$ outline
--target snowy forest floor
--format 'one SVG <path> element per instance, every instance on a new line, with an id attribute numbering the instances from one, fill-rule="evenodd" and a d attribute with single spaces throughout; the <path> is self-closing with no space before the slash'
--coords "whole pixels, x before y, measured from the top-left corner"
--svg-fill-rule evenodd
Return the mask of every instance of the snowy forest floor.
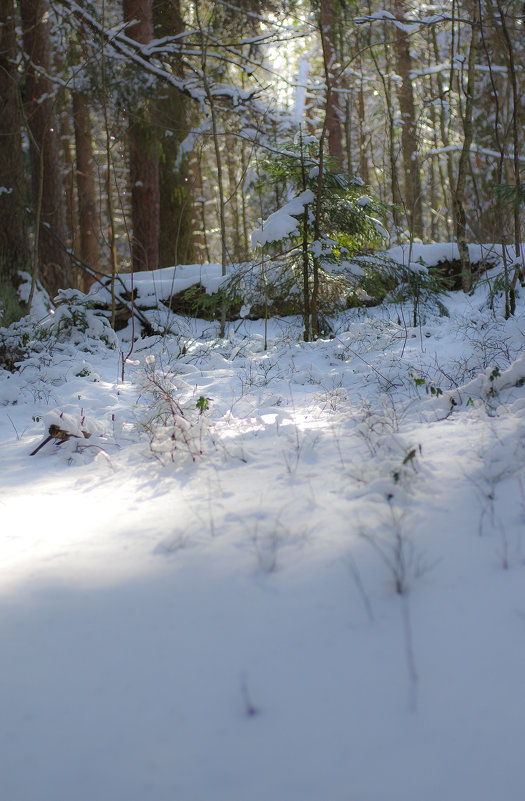
<path id="1" fill-rule="evenodd" d="M 214 323 L 173 318 L 176 335 L 138 340 L 121 379 L 120 352 L 96 341 L 56 342 L 27 359 L 18 373 L 0 372 L 1 660 L 0 797 L 12 801 L 518 801 L 525 795 L 525 315 L 521 298 L 515 318 L 504 321 L 499 297 L 492 313 L 485 286 L 469 297 L 457 292 L 445 299 L 450 317 L 424 313 L 417 328 L 403 326 L 411 311 L 394 305 L 346 312 L 334 321 L 335 338 L 304 344 L 298 319 L 270 320 L 265 352 L 262 322 L 235 323 L 220 341 Z M 54 420 L 92 433 L 32 452 Z"/>

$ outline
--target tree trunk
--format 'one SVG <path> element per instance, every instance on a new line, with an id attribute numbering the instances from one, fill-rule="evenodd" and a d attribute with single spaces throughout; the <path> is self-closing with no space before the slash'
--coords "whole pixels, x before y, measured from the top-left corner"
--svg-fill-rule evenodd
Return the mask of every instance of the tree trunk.
<path id="1" fill-rule="evenodd" d="M 242 171 L 241 176 L 241 208 L 242 230 L 242 243 L 243 259 L 249 259 L 250 255 L 249 244 L 248 221 L 248 211 L 247 207 L 246 194 L 244 190 L 244 185 L 248 169 L 248 162 L 246 152 L 246 144 L 245 140 L 242 140 L 241 145 L 241 167 Z"/>
<path id="2" fill-rule="evenodd" d="M 471 267 L 467 244 L 467 221 L 464 203 L 466 180 L 469 169 L 470 149 L 473 138 L 474 73 L 479 36 L 479 18 L 476 14 L 472 28 L 472 33 L 469 52 L 465 108 L 463 118 L 463 144 L 458 166 L 457 179 L 453 199 L 453 211 L 455 230 L 455 234 L 461 262 L 461 275 L 462 287 L 465 292 L 470 291 L 472 284 L 472 276 Z"/>
<path id="3" fill-rule="evenodd" d="M 335 163 L 337 169 L 341 170 L 343 166 L 343 147 L 339 97 L 336 84 L 336 57 L 334 19 L 332 0 L 321 0 L 320 7 L 320 27 L 323 51 L 325 77 L 327 88 L 327 100 L 326 109 L 327 121 L 326 125 L 328 146 L 328 153 Z"/>
<path id="4" fill-rule="evenodd" d="M 405 183 L 405 199 L 408 226 L 412 237 L 422 238 L 423 234 L 422 205 L 422 196 L 420 170 L 418 155 L 418 144 L 416 115 L 411 75 L 412 67 L 412 61 L 408 33 L 396 26 L 394 37 L 396 60 L 396 68 L 401 81 L 398 87 L 398 98 L 403 125 L 402 130 L 402 146 Z M 407 4 L 405 0 L 394 0 L 394 9 L 397 17 L 402 18 L 406 17 Z"/>
<path id="5" fill-rule="evenodd" d="M 180 145 L 189 133 L 190 128 L 188 99 L 173 86 L 162 86 L 155 107 L 158 127 L 164 132 L 159 141 L 160 153 L 159 185 L 160 195 L 160 266 L 164 267 L 193 262 L 194 256 L 189 158 L 178 159 Z M 184 24 L 181 13 L 180 0 L 153 0 L 153 19 L 156 38 L 179 35 L 184 31 Z M 173 69 L 181 77 L 184 71 L 179 57 L 173 56 Z"/>
<path id="6" fill-rule="evenodd" d="M 370 54 L 382 85 L 385 101 L 385 114 L 387 126 L 387 138 L 388 162 L 392 203 L 392 213 L 394 226 L 397 236 L 401 229 L 401 218 L 402 198 L 399 183 L 397 160 L 398 156 L 396 144 L 397 136 L 393 109 L 394 109 L 390 59 L 388 47 L 385 43 L 384 50 L 385 59 L 383 65 L 380 64 L 375 54 L 373 46 L 370 50 Z"/>
<path id="7" fill-rule="evenodd" d="M 521 232 L 520 204 L 518 200 L 521 186 L 520 169 L 520 130 L 523 131 L 522 120 L 522 108 L 518 83 L 518 72 L 520 68 L 515 59 L 514 48 L 509 32 L 507 22 L 507 15 L 501 1 L 496 0 L 497 7 L 501 25 L 501 29 L 506 47 L 506 57 L 512 90 L 512 129 L 513 151 L 514 181 L 516 193 L 516 200 L 514 204 L 514 234 L 516 259 L 520 258 Z"/>
<path id="8" fill-rule="evenodd" d="M 205 206 L 206 202 L 202 180 L 202 174 L 200 161 L 202 155 L 200 149 L 194 148 L 190 157 L 191 192 L 192 230 L 193 241 L 196 259 L 199 264 L 210 262 L 210 257 L 207 239 L 206 214 Z"/>
<path id="9" fill-rule="evenodd" d="M 17 48 L 13 0 L 0 0 L 0 184 L 2 188 L 0 198 L 0 324 L 7 325 L 21 315 L 14 286 L 18 270 L 30 270 L 30 254 L 27 235 L 25 206 L 26 200 L 21 134 L 21 119 L 17 67 Z"/>
<path id="10" fill-rule="evenodd" d="M 128 130 L 132 218 L 132 266 L 134 271 L 154 270 L 159 267 L 160 210 L 159 169 L 157 144 L 154 130 L 151 125 L 149 109 L 147 103 L 140 108 L 136 108 L 130 113 Z M 133 23 L 127 29 L 127 36 L 142 44 L 148 44 L 153 38 L 152 0 L 123 0 L 124 21 Z"/>
<path id="11" fill-rule="evenodd" d="M 347 173 L 351 175 L 354 174 L 352 150 L 352 107 L 353 103 L 350 94 L 347 94 L 345 98 L 345 124 L 344 122 L 345 140 L 346 166 Z"/>
<path id="12" fill-rule="evenodd" d="M 94 270 L 100 270 L 100 247 L 98 235 L 98 229 L 99 225 L 96 192 L 95 169 L 90 113 L 88 98 L 85 94 L 73 92 L 73 107 L 76 155 L 76 182 L 78 198 L 79 227 L 80 231 L 80 257 L 83 263 Z M 84 273 L 81 280 L 82 290 L 87 291 L 92 282 L 88 275 Z"/>
<path id="13" fill-rule="evenodd" d="M 48 24 L 45 20 L 49 10 L 47 0 L 19 0 L 22 23 L 24 48 L 29 61 L 27 66 L 25 91 L 26 99 L 26 111 L 30 140 L 33 199 L 34 206 L 40 202 L 40 209 L 34 209 L 36 217 L 40 216 L 40 229 L 38 233 L 38 253 L 41 278 L 52 296 L 61 288 L 70 287 L 73 282 L 71 266 L 66 249 L 66 216 L 59 136 L 53 85 L 48 77 L 51 66 L 51 54 Z"/>
<path id="14" fill-rule="evenodd" d="M 241 222 L 239 210 L 238 187 L 239 182 L 237 178 L 236 164 L 237 160 L 235 150 L 235 140 L 232 135 L 226 134 L 226 162 L 228 177 L 228 188 L 229 196 L 227 200 L 227 204 L 229 208 L 231 217 L 231 248 L 232 246 L 231 259 L 234 262 L 240 262 L 243 257 Z"/>
<path id="15" fill-rule="evenodd" d="M 309 342 L 311 338 L 310 299 L 310 277 L 309 254 L 308 229 L 309 225 L 309 210 L 305 204 L 302 231 L 302 278 L 303 300 L 303 335 L 304 341 Z M 305 157 L 302 132 L 300 127 L 299 133 L 302 186 L 303 193 L 307 188 Z"/>
<path id="16" fill-rule="evenodd" d="M 208 105 L 210 118 L 217 173 L 218 207 L 218 214 L 220 231 L 221 253 L 221 276 L 226 276 L 228 258 L 226 240 L 225 205 L 222 160 L 219 139 L 219 133 L 215 103 L 208 77 L 207 54 L 208 39 L 201 21 L 199 10 L 199 1 L 195 0 L 194 8 L 201 41 L 201 72 L 204 91 Z M 222 302 L 220 324 L 220 338 L 225 337 L 226 309 L 226 298 L 224 297 Z"/>
<path id="17" fill-rule="evenodd" d="M 78 209 L 75 188 L 75 171 L 74 158 L 72 150 L 72 142 L 73 134 L 71 126 L 70 110 L 69 105 L 69 97 L 67 97 L 60 113 L 60 131 L 61 147 L 64 166 L 64 184 L 66 207 L 66 223 L 68 239 L 67 241 L 68 247 L 78 258 L 80 254 L 78 235 L 79 224 Z"/>
<path id="18" fill-rule="evenodd" d="M 439 107 L 439 131 L 441 138 L 441 145 L 446 151 L 446 169 L 447 181 L 440 181 L 443 188 L 443 198 L 446 209 L 453 205 L 454 181 L 454 166 L 452 153 L 449 147 L 450 143 L 449 131 L 451 118 L 450 110 L 448 104 L 452 91 L 453 72 L 451 67 L 447 88 L 444 84 L 441 77 L 437 75 L 440 102 Z M 437 36 L 434 26 L 430 26 L 435 63 L 440 63 L 442 56 L 439 50 Z M 445 213 L 448 240 L 451 226 L 449 215 Z M 452 61 L 454 50 L 454 37 L 452 36 L 449 59 Z M 440 147 L 436 131 L 436 150 Z M 455 2 L 452 2 L 452 16 L 455 12 Z M 450 187 L 447 192 L 446 186 Z M 439 171 L 442 172 L 442 166 Z"/>
<path id="19" fill-rule="evenodd" d="M 370 174 L 367 151 L 366 122 L 363 83 L 361 78 L 359 84 L 357 102 L 357 107 L 359 126 L 359 175 L 366 185 L 370 185 Z"/>
<path id="20" fill-rule="evenodd" d="M 354 51 L 357 68 L 359 74 L 357 92 L 356 105 L 358 124 L 359 169 L 359 176 L 367 186 L 370 182 L 370 176 L 367 152 L 366 123 L 366 114 L 363 83 L 363 68 L 360 50 L 361 48 L 361 41 L 359 36 L 357 36 Z"/>

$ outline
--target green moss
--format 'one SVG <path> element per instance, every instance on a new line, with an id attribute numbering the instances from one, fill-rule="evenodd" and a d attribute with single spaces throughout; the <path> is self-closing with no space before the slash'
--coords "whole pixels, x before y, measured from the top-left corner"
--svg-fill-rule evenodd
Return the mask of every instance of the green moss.
<path id="1" fill-rule="evenodd" d="M 4 281 L 0 283 L 0 325 L 7 327 L 18 320 L 23 316 L 24 311 L 19 301 L 16 290 L 10 282 Z"/>

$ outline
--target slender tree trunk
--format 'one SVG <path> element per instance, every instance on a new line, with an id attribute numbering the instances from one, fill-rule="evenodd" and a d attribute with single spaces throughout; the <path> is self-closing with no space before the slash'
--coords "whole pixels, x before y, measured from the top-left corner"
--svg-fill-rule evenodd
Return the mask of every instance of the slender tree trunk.
<path id="1" fill-rule="evenodd" d="M 367 148 L 366 121 L 363 82 L 361 78 L 358 90 L 357 106 L 359 125 L 359 168 L 360 176 L 366 185 L 370 185 L 370 173 Z"/>
<path id="2" fill-rule="evenodd" d="M 502 185 L 505 160 L 505 143 L 502 134 L 502 111 L 500 97 L 500 87 L 493 69 L 493 62 L 494 43 L 490 43 L 482 25 L 480 30 L 481 40 L 489 70 L 489 74 L 492 93 L 490 100 L 490 106 L 494 108 L 495 115 L 494 120 L 494 135 L 497 148 L 499 152 L 499 158 L 493 174 L 493 180 L 496 186 Z M 495 242 L 501 241 L 504 272 L 505 311 L 505 319 L 510 318 L 510 286 L 507 258 L 504 217 L 504 210 L 496 202 L 493 206 L 493 214 L 488 241 Z M 478 0 L 478 8 L 480 19 L 482 18 L 482 0 Z M 494 26 L 494 18 L 491 22 Z"/>
<path id="3" fill-rule="evenodd" d="M 306 205 L 303 216 L 302 243 L 302 265 L 303 311 L 303 338 L 306 342 L 310 341 L 312 337 L 310 313 L 310 281 L 308 229 L 309 225 L 309 213 Z M 304 192 L 307 188 L 305 157 L 302 132 L 300 128 L 299 133 L 301 165 L 302 191 Z"/>
<path id="4" fill-rule="evenodd" d="M 353 141 L 352 128 L 352 109 L 353 101 L 351 95 L 347 94 L 345 97 L 345 123 L 344 127 L 345 133 L 345 143 L 346 163 L 346 167 L 348 174 L 353 174 L 354 170 L 353 166 L 352 145 Z"/>
<path id="5" fill-rule="evenodd" d="M 159 263 L 160 216 L 159 166 L 157 142 L 149 120 L 151 108 L 145 102 L 142 108 L 132 109 L 130 114 L 128 131 L 132 218 L 132 266 L 134 271 L 158 269 Z M 148 44 L 153 38 L 152 0 L 123 0 L 124 22 L 135 22 L 127 28 L 127 35 L 141 44 Z"/>
<path id="6" fill-rule="evenodd" d="M 355 47 L 355 52 L 357 67 L 359 73 L 356 103 L 357 116 L 358 120 L 358 136 L 359 158 L 359 176 L 367 186 L 370 182 L 370 177 L 367 152 L 366 123 L 366 116 L 363 81 L 363 67 L 360 52 L 361 43 L 358 37 Z"/>
<path id="7" fill-rule="evenodd" d="M 115 330 L 116 318 L 116 295 L 115 288 L 118 269 L 116 250 L 116 232 L 113 196 L 113 164 L 111 148 L 111 134 L 108 109 L 108 93 L 105 48 L 104 31 L 106 24 L 106 7 L 105 0 L 102 0 L 102 30 L 100 39 L 101 61 L 101 74 L 102 106 L 104 125 L 105 153 L 105 197 L 108 226 L 108 236 L 107 240 L 110 272 L 111 278 L 110 288 L 111 294 L 111 326 Z M 124 360 L 121 368 L 124 372 Z"/>
<path id="8" fill-rule="evenodd" d="M 229 190 L 228 204 L 231 216 L 231 229 L 232 259 L 235 263 L 241 261 L 243 249 L 241 243 L 242 237 L 238 195 L 238 183 L 236 167 L 235 138 L 231 135 L 226 135 L 226 161 L 228 176 L 228 192 Z"/>
<path id="9" fill-rule="evenodd" d="M 21 129 L 22 118 L 20 108 L 17 68 L 17 45 L 15 27 L 15 12 L 13 0 L 0 0 L 0 185 L 3 189 L 0 193 L 0 324 L 7 325 L 19 316 L 21 312 L 16 296 L 15 287 L 17 271 L 30 269 L 30 254 L 27 235 L 25 206 L 26 202 L 25 182 L 22 152 Z"/>
<path id="10" fill-rule="evenodd" d="M 446 193 L 447 181 L 441 156 L 436 154 L 432 159 L 431 165 L 433 174 L 435 176 L 432 180 L 437 182 L 436 195 L 434 210 L 432 214 L 431 237 L 433 241 L 437 241 L 441 231 L 440 220 L 444 221 L 447 241 L 451 238 L 452 234 L 450 227 L 449 216 L 446 211 L 447 207 L 447 191 Z M 436 115 L 435 106 L 432 110 L 433 130 L 433 144 L 436 151 L 440 149 L 442 143 L 439 138 L 439 126 L 438 117 L 441 113 L 440 109 Z"/>
<path id="11" fill-rule="evenodd" d="M 202 183 L 202 175 L 200 163 L 201 155 L 201 151 L 194 148 L 191 154 L 189 166 L 190 171 L 191 185 L 192 235 L 195 253 L 195 257 L 200 264 L 210 261 L 210 257 L 207 240 L 206 227 L 206 217 L 205 208 L 206 200 Z"/>
<path id="12" fill-rule="evenodd" d="M 467 219 L 464 205 L 466 182 L 469 169 L 470 149 L 473 138 L 474 74 L 479 37 L 479 15 L 475 13 L 469 50 L 465 106 L 463 117 L 463 144 L 460 156 L 453 200 L 453 211 L 455 227 L 455 234 L 461 262 L 461 275 L 462 287 L 465 292 L 470 291 L 472 284 L 472 274 L 467 242 Z"/>
<path id="13" fill-rule="evenodd" d="M 437 160 L 435 156 L 431 156 L 429 162 L 429 176 L 430 212 L 430 241 L 435 242 L 437 237 L 438 223 L 438 208 L 439 204 L 438 191 L 438 183 L 436 169 Z M 429 116 L 431 124 L 431 131 L 435 141 L 437 129 L 437 122 L 436 109 L 434 103 L 430 103 Z M 429 96 L 432 97 L 434 90 L 432 76 L 429 76 L 428 83 L 428 88 Z M 429 66 L 431 65 L 430 56 L 430 49 L 429 52 Z"/>
<path id="14" fill-rule="evenodd" d="M 218 205 L 218 213 L 220 233 L 222 276 L 226 275 L 227 258 L 225 206 L 223 176 L 222 157 L 220 147 L 218 126 L 214 100 L 211 91 L 206 73 L 206 66 L 203 62 L 204 87 L 209 106 L 212 123 L 212 135 L 215 154 L 217 173 Z"/>
<path id="15" fill-rule="evenodd" d="M 514 205 L 514 233 L 516 258 L 520 257 L 521 230 L 520 209 L 518 198 L 521 186 L 520 169 L 520 117 L 522 113 L 517 74 L 519 68 L 515 61 L 514 48 L 508 29 L 507 18 L 501 0 L 496 0 L 503 38 L 505 42 L 507 52 L 506 54 L 512 91 L 512 128 L 513 150 L 514 181 L 516 192 L 516 201 Z"/>
<path id="16" fill-rule="evenodd" d="M 73 92 L 73 107 L 76 155 L 76 182 L 78 197 L 79 218 L 80 258 L 89 267 L 96 270 L 100 270 L 100 246 L 98 234 L 99 225 L 96 195 L 95 167 L 89 103 L 87 95 L 77 92 Z M 88 275 L 83 273 L 81 285 L 84 291 L 87 291 L 92 282 Z"/>
<path id="17" fill-rule="evenodd" d="M 48 24 L 46 20 L 49 9 L 47 0 L 19 0 L 22 21 L 24 48 L 29 61 L 26 73 L 26 113 L 30 137 L 33 197 L 34 205 L 41 195 L 40 228 L 38 232 L 38 253 L 42 280 L 53 296 L 59 288 L 70 287 L 73 282 L 71 266 L 66 250 L 66 215 L 59 136 L 53 85 L 48 77 L 51 67 L 51 54 Z"/>
<path id="18" fill-rule="evenodd" d="M 64 185 L 66 205 L 66 220 L 68 239 L 68 246 L 76 257 L 80 255 L 78 231 L 79 225 L 78 209 L 75 190 L 75 171 L 74 158 L 72 150 L 72 140 L 73 136 L 68 98 L 66 98 L 66 102 L 61 109 L 60 118 L 60 133 L 61 145 L 64 167 Z"/>
<path id="19" fill-rule="evenodd" d="M 246 195 L 244 189 L 244 185 L 248 169 L 248 164 L 246 152 L 246 142 L 242 139 L 241 146 L 241 163 L 242 173 L 241 196 L 241 208 L 242 230 L 242 259 L 249 259 L 249 245 L 248 222 L 248 212 L 246 199 Z"/>
<path id="20" fill-rule="evenodd" d="M 327 120 L 326 124 L 328 147 L 328 152 L 338 169 L 343 169 L 343 147 L 339 97 L 336 84 L 336 64 L 337 60 L 335 43 L 336 39 L 334 25 L 334 14 L 332 0 L 320 0 L 320 28 L 322 36 L 324 67 L 328 98 L 326 108 Z"/>
<path id="21" fill-rule="evenodd" d="M 450 142 L 449 128 L 451 115 L 449 106 L 452 87 L 453 72 L 451 68 L 447 93 L 439 76 L 438 78 L 440 89 L 439 130 L 442 145 L 446 150 L 446 169 L 447 181 L 442 181 L 444 196 L 445 206 L 453 205 L 453 196 L 455 180 L 453 157 L 449 148 Z M 436 63 L 440 63 L 441 59 L 436 32 L 433 25 L 431 31 L 433 50 Z M 446 215 L 447 235 L 447 239 L 451 234 L 451 230 L 454 226 L 450 219 L 449 215 Z M 454 34 L 451 36 L 451 43 L 450 58 L 452 63 L 453 53 Z M 452 13 L 455 14 L 455 1 L 452 4 Z M 447 185 L 450 191 L 444 190 Z M 448 102 L 445 101 L 444 97 L 448 97 Z M 442 170 L 440 161 L 440 175 Z M 452 23 L 452 32 L 454 31 L 454 27 Z"/>
<path id="22" fill-rule="evenodd" d="M 373 47 L 370 48 L 370 54 L 377 72 L 382 84 L 385 101 L 386 118 L 388 125 L 388 142 L 387 146 L 388 154 L 388 162 L 390 177 L 391 193 L 393 205 L 392 211 L 394 226 L 397 233 L 401 228 L 401 214 L 402 200 L 399 182 L 397 159 L 396 136 L 396 129 L 393 110 L 394 108 L 392 87 L 392 83 L 390 78 L 391 68 L 389 57 L 388 47 L 384 46 L 385 59 L 384 68 L 379 62 L 377 58 Z"/>
<path id="23" fill-rule="evenodd" d="M 323 126 L 319 140 L 317 190 L 316 194 L 313 233 L 314 242 L 318 242 L 320 238 L 320 223 L 324 175 L 325 142 L 329 135 L 329 125 L 332 118 L 332 100 L 333 88 L 330 75 L 329 46 L 327 42 L 327 30 L 321 22 L 320 31 L 324 62 L 325 77 L 327 89 L 325 102 Z M 313 254 L 313 274 L 312 289 L 310 300 L 311 337 L 317 339 L 319 330 L 318 321 L 318 304 L 320 280 L 320 261 L 319 256 Z M 305 215 L 305 228 L 306 226 L 306 213 Z"/>
<path id="24" fill-rule="evenodd" d="M 217 173 L 218 209 L 221 249 L 221 275 L 225 277 L 228 259 L 227 254 L 225 208 L 222 158 L 219 140 L 219 133 L 215 102 L 211 89 L 208 77 L 207 52 L 208 40 L 200 16 L 200 0 L 195 0 L 194 5 L 201 42 L 201 76 L 210 116 L 213 142 Z M 224 337 L 225 333 L 226 313 L 226 301 L 224 297 L 221 308 L 220 329 L 220 338 Z"/>
<path id="25" fill-rule="evenodd" d="M 422 238 L 423 234 L 421 177 L 418 155 L 418 142 L 416 116 L 411 73 L 412 69 L 412 59 L 408 34 L 402 29 L 396 26 L 394 35 L 396 59 L 396 68 L 401 81 L 398 87 L 398 98 L 403 125 L 402 130 L 402 144 L 405 185 L 405 200 L 408 224 L 411 236 Z M 406 0 L 394 0 L 394 8 L 397 17 L 402 18 L 406 16 L 407 5 Z"/>

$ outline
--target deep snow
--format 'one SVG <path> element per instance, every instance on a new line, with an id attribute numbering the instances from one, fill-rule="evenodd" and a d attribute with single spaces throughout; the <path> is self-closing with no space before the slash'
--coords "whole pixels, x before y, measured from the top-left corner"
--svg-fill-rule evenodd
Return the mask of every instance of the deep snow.
<path id="1" fill-rule="evenodd" d="M 503 320 L 501 297 L 491 312 L 485 285 L 469 297 L 459 293 L 445 299 L 449 318 L 423 312 L 419 328 L 405 328 L 410 312 L 394 305 L 342 314 L 334 323 L 335 338 L 305 345 L 297 319 L 269 321 L 269 348 L 265 352 L 262 322 L 232 323 L 226 339 L 218 341 L 215 324 L 170 317 L 172 334 L 137 341 L 121 378 L 121 351 L 128 353 L 129 340 L 113 350 L 86 336 L 78 342 L 49 340 L 13 374 L 0 370 L 1 658 L 0 794 L 7 801 L 414 801 L 523 801 L 525 782 L 525 385 L 523 300 L 514 319 Z M 29 457 L 54 420 L 79 436 Z M 153 391 L 171 392 L 175 418 Z M 201 397 L 211 399 L 202 415 L 196 405 Z"/>

